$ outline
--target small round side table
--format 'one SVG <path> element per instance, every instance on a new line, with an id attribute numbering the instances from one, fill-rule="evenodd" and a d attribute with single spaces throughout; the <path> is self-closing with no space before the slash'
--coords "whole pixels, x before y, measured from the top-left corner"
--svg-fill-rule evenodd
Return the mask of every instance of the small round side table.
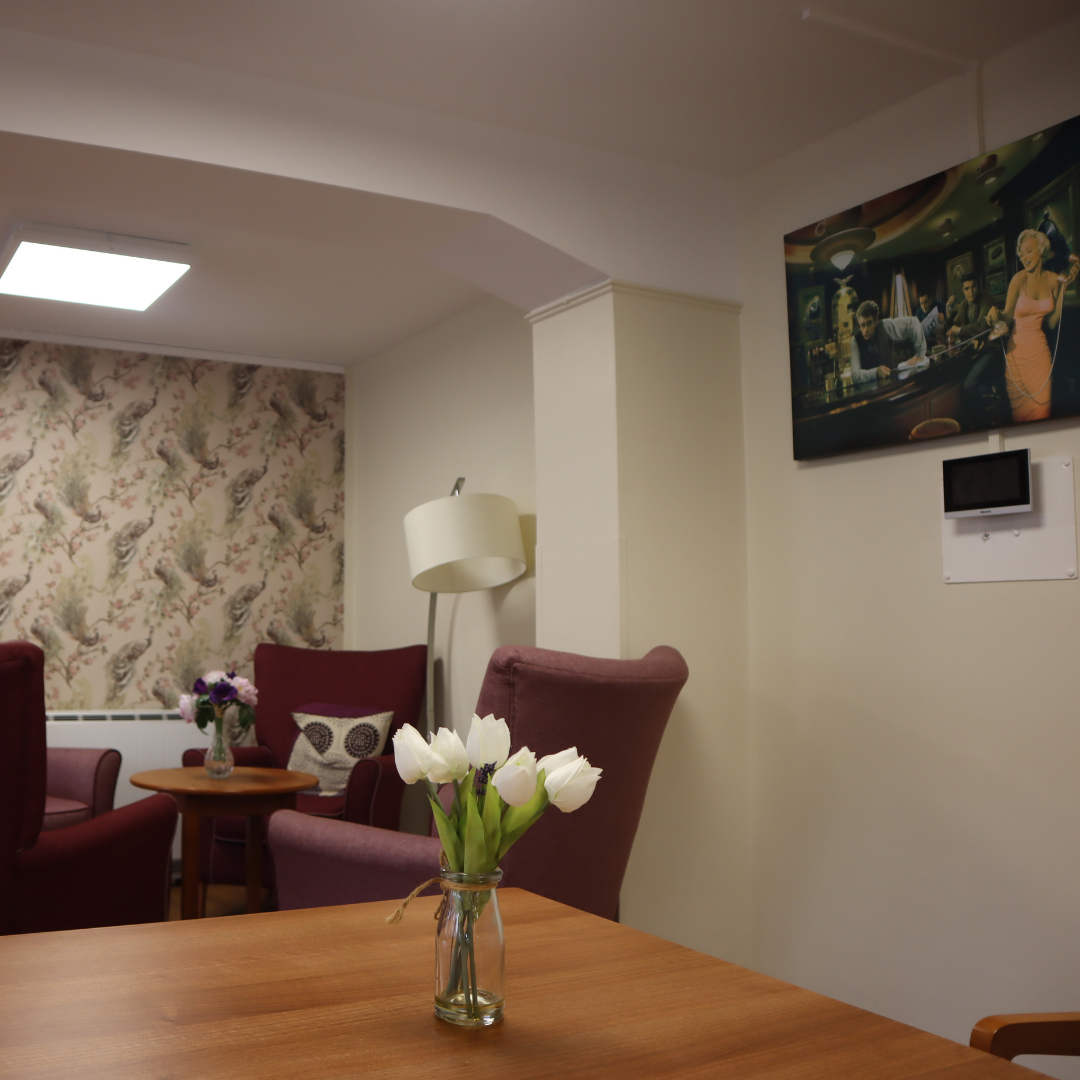
<path id="1" fill-rule="evenodd" d="M 198 912 L 200 818 L 204 817 L 247 815 L 246 862 L 247 912 L 261 911 L 264 816 L 280 809 L 295 809 L 297 792 L 317 786 L 318 778 L 312 774 L 273 768 L 238 767 L 225 779 L 213 779 L 202 766 L 144 771 L 133 775 L 130 782 L 136 787 L 171 794 L 177 801 L 182 817 L 182 870 L 181 919 L 198 918 Z"/>

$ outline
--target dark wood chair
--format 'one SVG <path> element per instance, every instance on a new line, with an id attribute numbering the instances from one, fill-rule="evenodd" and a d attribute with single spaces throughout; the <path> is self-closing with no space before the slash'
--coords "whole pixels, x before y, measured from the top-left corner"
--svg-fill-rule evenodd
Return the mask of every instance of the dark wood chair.
<path id="1" fill-rule="evenodd" d="M 970 1046 L 1010 1061 L 1016 1056 L 1028 1054 L 1041 1055 L 1080 1056 L 1080 1012 L 1056 1013 L 1004 1014 L 985 1017 L 974 1026 L 970 1039 Z"/>

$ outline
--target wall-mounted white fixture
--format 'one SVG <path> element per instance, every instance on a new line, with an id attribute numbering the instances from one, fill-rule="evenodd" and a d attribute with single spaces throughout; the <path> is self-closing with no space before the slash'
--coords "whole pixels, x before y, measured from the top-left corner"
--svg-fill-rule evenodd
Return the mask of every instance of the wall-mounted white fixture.
<path id="1" fill-rule="evenodd" d="M 192 266 L 191 253 L 187 245 L 114 234 L 23 222 L 14 231 L 0 258 L 4 269 L 0 279 L 0 293 L 18 296 L 144 311 Z"/>
<path id="2" fill-rule="evenodd" d="M 1031 494 L 1032 511 L 981 517 L 942 518 L 943 580 L 948 584 L 971 582 L 1077 579 L 1077 565 L 1074 485 L 1072 457 L 1058 456 L 1031 462 Z"/>

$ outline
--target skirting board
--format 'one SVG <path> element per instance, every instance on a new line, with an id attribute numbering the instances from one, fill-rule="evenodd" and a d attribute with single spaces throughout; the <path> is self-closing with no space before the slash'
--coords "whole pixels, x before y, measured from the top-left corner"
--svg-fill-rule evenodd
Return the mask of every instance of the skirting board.
<path id="1" fill-rule="evenodd" d="M 947 584 L 999 581 L 1077 579 L 1077 558 L 1073 469 L 1071 456 L 1058 456 L 1031 462 L 1034 510 L 1026 513 L 942 520 L 943 579 Z"/>

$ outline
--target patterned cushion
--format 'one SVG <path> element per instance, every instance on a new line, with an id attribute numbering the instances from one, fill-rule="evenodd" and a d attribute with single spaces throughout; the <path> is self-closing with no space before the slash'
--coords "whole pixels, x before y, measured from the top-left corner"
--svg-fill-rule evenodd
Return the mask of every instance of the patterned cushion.
<path id="1" fill-rule="evenodd" d="M 318 795 L 323 796 L 340 796 L 344 794 L 354 765 L 360 759 L 379 756 L 384 748 L 393 718 L 393 712 L 361 707 L 317 703 L 303 706 L 292 715 L 300 731 L 292 750 L 287 767 L 291 770 L 307 772 L 319 777 Z"/>

